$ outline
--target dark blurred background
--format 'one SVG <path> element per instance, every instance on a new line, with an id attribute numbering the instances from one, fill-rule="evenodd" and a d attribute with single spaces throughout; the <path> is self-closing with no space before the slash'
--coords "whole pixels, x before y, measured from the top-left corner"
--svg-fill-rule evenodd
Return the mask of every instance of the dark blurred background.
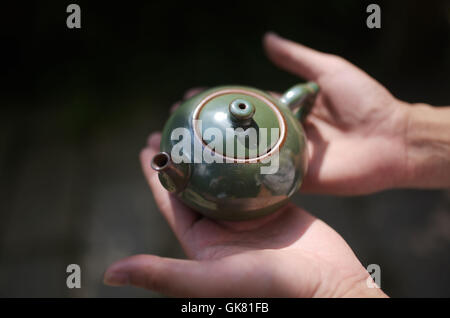
<path id="1" fill-rule="evenodd" d="M 365 70 L 388 88 L 398 98 L 411 102 L 424 102 L 436 105 L 450 105 L 450 1 L 376 1 L 381 7 L 382 29 L 367 29 L 366 24 L 368 2 L 343 0 L 339 1 L 261 1 L 250 3 L 239 1 L 182 2 L 164 1 L 159 3 L 139 2 L 74 1 L 81 6 L 81 29 L 67 29 L 66 24 L 68 1 L 3 4 L 0 22 L 1 57 L 0 176 L 0 297 L 27 297 L 160 296 L 154 293 L 133 288 L 111 288 L 102 285 L 102 273 L 113 260 L 137 253 L 148 253 L 183 258 L 183 253 L 155 205 L 139 166 L 138 154 L 150 132 L 161 129 L 169 113 L 169 108 L 189 87 L 240 84 L 281 91 L 301 80 L 278 69 L 267 60 L 261 46 L 262 35 L 269 30 L 317 49 L 341 55 Z M 293 200 L 331 225 L 344 237 L 365 266 L 374 263 L 381 265 L 381 286 L 389 296 L 450 296 L 450 193 L 446 191 L 396 190 L 368 196 L 344 197 L 297 195 Z M 70 290 L 66 286 L 66 266 L 72 263 L 81 264 L 83 288 Z"/>

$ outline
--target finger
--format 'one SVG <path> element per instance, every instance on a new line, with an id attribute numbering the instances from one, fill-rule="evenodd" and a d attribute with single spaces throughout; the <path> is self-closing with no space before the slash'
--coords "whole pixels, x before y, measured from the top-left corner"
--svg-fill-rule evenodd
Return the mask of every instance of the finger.
<path id="1" fill-rule="evenodd" d="M 196 261 L 166 258 L 150 255 L 137 255 L 126 258 L 115 263 L 108 268 L 104 275 L 104 284 L 112 286 L 121 286 L 130 285 L 155 291 L 166 295 L 178 297 L 188 296 L 193 297 L 202 295 L 205 291 L 205 286 L 198 286 L 204 284 L 206 275 L 208 275 L 207 268 L 203 263 Z"/>
<path id="2" fill-rule="evenodd" d="M 181 101 L 177 101 L 177 102 L 173 104 L 170 108 L 170 113 L 172 113 L 181 105 Z"/>
<path id="3" fill-rule="evenodd" d="M 281 93 L 272 91 L 268 91 L 268 92 L 271 96 L 276 98 L 279 99 L 282 95 Z"/>
<path id="4" fill-rule="evenodd" d="M 188 99 L 196 95 L 206 89 L 206 87 L 195 87 L 197 88 L 192 88 L 186 91 L 183 97 L 184 100 Z M 170 109 L 171 114 L 173 112 L 181 105 L 182 101 L 178 101 L 172 105 Z"/>
<path id="5" fill-rule="evenodd" d="M 255 296 L 270 290 L 267 285 L 267 281 L 262 278 L 254 268 L 261 264 L 255 264 L 259 258 L 242 256 L 232 256 L 223 258 L 219 260 L 204 261 L 186 260 L 159 257 L 152 255 L 137 255 L 126 258 L 115 263 L 108 268 L 104 276 L 104 283 L 111 286 L 119 286 L 130 285 L 159 292 L 165 295 L 180 297 L 226 297 Z M 271 270 L 270 264 L 265 264 L 266 270 Z M 251 285 L 245 282 L 252 282 Z"/>
<path id="6" fill-rule="evenodd" d="M 270 32 L 265 35 L 263 40 L 265 49 L 268 56 L 276 65 L 290 72 L 310 80 L 316 80 L 321 75 L 330 70 L 330 68 L 334 67 L 333 58 L 331 55 L 317 51 L 289 40 L 283 38 L 273 33 Z"/>
<path id="7" fill-rule="evenodd" d="M 206 89 L 206 87 L 194 87 L 196 88 L 192 88 L 186 91 L 183 98 L 186 99 L 188 99 L 200 93 Z"/>
<path id="8" fill-rule="evenodd" d="M 146 178 L 149 184 L 157 205 L 163 215 L 179 240 L 183 244 L 182 240 L 184 234 L 191 226 L 198 217 L 197 213 L 184 205 L 165 189 L 161 184 L 158 177 L 158 173 L 151 168 L 151 161 L 155 155 L 159 152 L 159 146 L 161 138 L 161 133 L 153 133 L 148 140 L 148 146 L 141 151 L 140 158 L 143 171 Z"/>
<path id="9" fill-rule="evenodd" d="M 147 146 L 152 149 L 157 150 L 159 150 L 160 146 L 161 137 L 161 133 L 159 132 L 154 132 L 150 134 L 147 139 Z"/>

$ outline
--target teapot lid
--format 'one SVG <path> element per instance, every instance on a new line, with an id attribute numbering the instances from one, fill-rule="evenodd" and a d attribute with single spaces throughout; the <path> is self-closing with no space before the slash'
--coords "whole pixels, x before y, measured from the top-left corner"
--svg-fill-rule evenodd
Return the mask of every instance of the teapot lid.
<path id="1" fill-rule="evenodd" d="M 252 162 L 257 162 L 268 156 L 272 155 L 279 147 L 284 140 L 286 132 L 284 118 L 275 103 L 265 95 L 254 90 L 241 88 L 226 88 L 214 92 L 205 97 L 195 109 L 193 117 L 193 125 L 196 138 L 200 139 L 205 147 L 209 148 L 212 152 L 232 161 L 241 163 Z M 229 149 L 231 145 L 235 149 Z"/>

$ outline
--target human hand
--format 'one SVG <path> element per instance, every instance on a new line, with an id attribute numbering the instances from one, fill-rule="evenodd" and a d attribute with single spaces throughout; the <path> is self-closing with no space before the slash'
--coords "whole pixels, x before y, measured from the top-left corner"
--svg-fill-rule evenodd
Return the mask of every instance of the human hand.
<path id="1" fill-rule="evenodd" d="M 190 260 L 164 258 L 152 255 L 137 255 L 119 261 L 109 267 L 105 274 L 105 284 L 116 286 L 130 285 L 150 289 L 170 296 L 201 297 L 368 297 L 386 296 L 377 288 L 368 288 L 366 284 L 368 274 L 344 240 L 330 227 L 300 208 L 290 204 L 271 215 L 255 220 L 240 222 L 221 222 L 203 217 L 184 205 L 162 187 L 155 172 L 150 166 L 151 159 L 159 150 L 160 134 L 153 134 L 140 156 L 142 168 L 160 210 L 171 227 Z"/>
<path id="2" fill-rule="evenodd" d="M 320 52 L 269 33 L 264 38 L 264 46 L 268 56 L 276 65 L 303 78 L 317 82 L 321 88 L 316 101 L 304 124 L 310 153 L 309 168 L 302 187 L 302 191 L 310 192 L 352 195 L 369 193 L 389 188 L 405 186 L 408 179 L 407 151 L 406 136 L 410 106 L 392 96 L 382 85 L 354 65 L 340 57 Z"/>

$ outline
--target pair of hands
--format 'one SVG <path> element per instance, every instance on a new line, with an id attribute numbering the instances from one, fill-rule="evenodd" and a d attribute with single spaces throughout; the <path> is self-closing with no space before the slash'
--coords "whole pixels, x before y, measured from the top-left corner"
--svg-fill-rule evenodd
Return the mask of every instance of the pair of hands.
<path id="1" fill-rule="evenodd" d="M 156 173 L 150 167 L 151 158 L 159 151 L 160 134 L 151 135 L 140 156 L 143 171 L 149 183 L 157 204 L 190 260 L 183 260 L 157 257 L 152 255 L 137 255 L 115 262 L 105 273 L 104 282 L 109 285 L 120 286 L 129 284 L 157 291 L 172 296 L 205 297 L 335 297 L 386 296 L 377 288 L 368 288 L 366 283 L 369 275 L 344 240 L 332 228 L 300 208 L 290 204 L 273 214 L 256 220 L 240 222 L 220 222 L 203 217 L 178 201 L 161 186 Z M 315 104 L 304 125 L 308 139 L 310 155 L 309 169 L 301 189 L 306 192 L 353 195 L 368 193 L 392 187 L 404 186 L 408 179 L 407 151 L 405 142 L 409 113 L 409 106 L 393 97 L 385 88 L 363 71 L 340 57 L 319 52 L 272 34 L 264 36 L 264 46 L 268 56 L 276 65 L 303 78 L 317 82 L 321 89 Z"/>

